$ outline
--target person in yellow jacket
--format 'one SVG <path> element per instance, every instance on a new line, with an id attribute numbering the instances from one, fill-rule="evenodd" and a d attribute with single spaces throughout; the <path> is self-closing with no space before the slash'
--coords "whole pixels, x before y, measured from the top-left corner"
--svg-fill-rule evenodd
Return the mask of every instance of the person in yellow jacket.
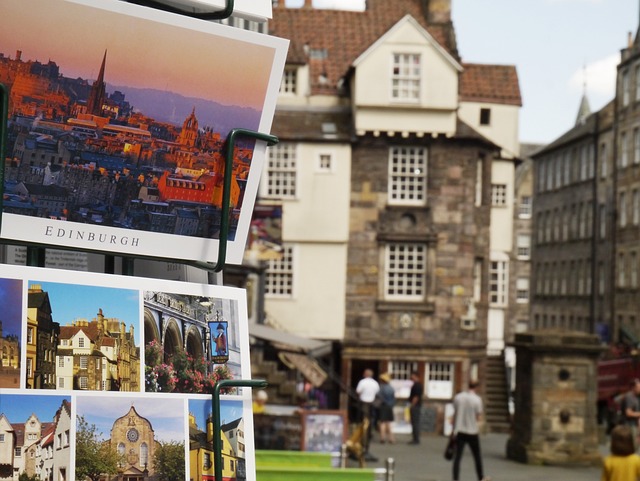
<path id="1" fill-rule="evenodd" d="M 626 425 L 619 425 L 614 428 L 611 433 L 610 455 L 606 456 L 603 461 L 603 467 L 601 481 L 636 481 L 640 480 L 640 457 L 635 451 L 634 444 L 633 433 L 630 427 Z"/>

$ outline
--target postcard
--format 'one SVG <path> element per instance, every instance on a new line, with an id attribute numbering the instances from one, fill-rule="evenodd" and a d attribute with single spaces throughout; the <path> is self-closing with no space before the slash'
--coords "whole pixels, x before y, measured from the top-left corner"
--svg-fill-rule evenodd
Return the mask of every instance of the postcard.
<path id="1" fill-rule="evenodd" d="M 3 307 L 0 338 L 3 355 L 0 373 L 0 435 L 10 442 L 7 452 L 15 453 L 1 469 L 19 470 L 34 478 L 79 480 L 88 478 L 144 476 L 154 479 L 207 479 L 213 471 L 214 454 L 211 448 L 214 386 L 219 379 L 247 380 L 251 379 L 245 290 L 235 288 L 144 278 L 49 269 L 0 264 L 0 303 Z M 255 481 L 255 454 L 250 390 L 233 387 L 220 390 L 221 437 L 225 476 Z M 24 436 L 11 435 L 17 428 L 24 432 Z"/>
<path id="2" fill-rule="evenodd" d="M 226 262 L 239 264 L 242 260 L 266 150 L 265 142 L 239 136 L 231 169 L 230 212 L 222 212 L 226 140 L 231 129 L 239 128 L 269 134 L 288 45 L 287 40 L 113 0 L 4 0 L 2 8 L 4 28 L 0 31 L 0 81 L 9 88 L 7 161 L 4 170 L 4 204 L 0 238 L 83 250 L 172 259 L 217 261 L 222 217 L 230 219 Z"/>

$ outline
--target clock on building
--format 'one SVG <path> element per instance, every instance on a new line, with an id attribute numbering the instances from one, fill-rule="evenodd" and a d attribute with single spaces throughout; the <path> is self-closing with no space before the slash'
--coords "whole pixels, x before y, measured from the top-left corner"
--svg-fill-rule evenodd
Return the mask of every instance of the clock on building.
<path id="1" fill-rule="evenodd" d="M 138 440 L 139 435 L 138 431 L 134 428 L 132 428 L 128 430 L 126 434 L 127 438 L 130 442 L 134 442 Z"/>

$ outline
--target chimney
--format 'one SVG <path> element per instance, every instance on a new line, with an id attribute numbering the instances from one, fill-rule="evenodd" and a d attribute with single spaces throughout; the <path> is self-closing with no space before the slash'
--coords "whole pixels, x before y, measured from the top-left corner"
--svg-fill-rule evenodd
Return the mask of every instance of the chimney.
<path id="1" fill-rule="evenodd" d="M 427 19 L 429 23 L 447 23 L 451 22 L 451 0 L 423 0 L 426 9 L 427 15 Z"/>
<path id="2" fill-rule="evenodd" d="M 312 0 L 304 0 L 304 4 L 302 8 L 307 9 L 313 9 Z"/>

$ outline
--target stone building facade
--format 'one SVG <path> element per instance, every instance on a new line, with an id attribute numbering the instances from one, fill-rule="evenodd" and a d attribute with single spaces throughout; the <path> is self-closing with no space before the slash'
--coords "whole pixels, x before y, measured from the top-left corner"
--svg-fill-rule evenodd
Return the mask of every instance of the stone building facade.
<path id="1" fill-rule="evenodd" d="M 127 414 L 115 420 L 111 430 L 109 442 L 122 457 L 122 461 L 118 468 L 117 480 L 140 481 L 148 479 L 154 475 L 153 461 L 157 443 L 153 427 L 150 421 L 140 415 L 132 404 Z"/>

